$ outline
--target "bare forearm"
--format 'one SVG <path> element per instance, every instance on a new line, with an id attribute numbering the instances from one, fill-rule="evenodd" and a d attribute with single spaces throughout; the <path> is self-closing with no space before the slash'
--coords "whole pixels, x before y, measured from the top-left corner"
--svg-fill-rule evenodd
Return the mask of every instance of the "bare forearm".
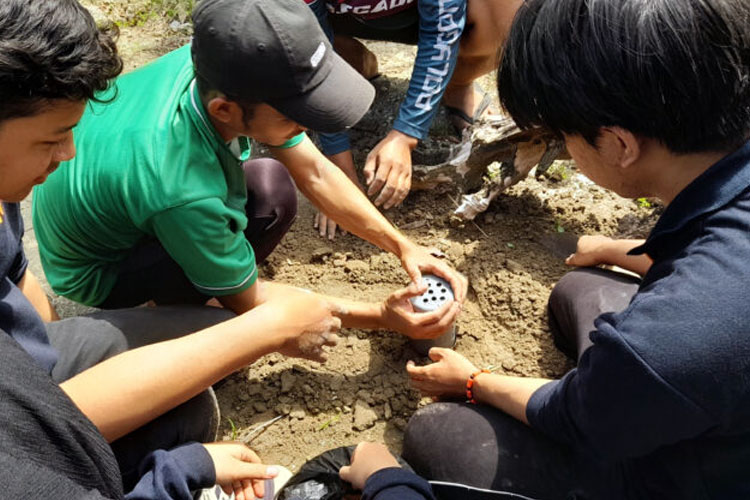
<path id="1" fill-rule="evenodd" d="M 340 318 L 342 323 L 342 327 L 348 328 L 369 329 L 374 329 L 383 328 L 382 319 L 382 305 L 379 303 L 372 303 L 347 299 L 323 294 L 317 294 L 332 304 L 333 304 L 336 316 Z M 288 284 L 265 281 L 262 284 L 262 300 L 268 300 L 273 294 L 277 294 L 283 297 L 285 290 L 293 286 Z M 312 291 L 306 290 L 312 293 L 317 293 Z"/>
<path id="2" fill-rule="evenodd" d="M 228 309 L 239 315 L 244 313 L 250 310 L 259 304 L 259 297 L 258 295 L 261 282 L 259 278 L 252 286 L 245 290 L 236 294 L 221 296 L 217 297 L 218 300 L 224 308 Z"/>
<path id="3" fill-rule="evenodd" d="M 338 311 L 337 316 L 342 320 L 342 326 L 347 328 L 368 329 L 377 329 L 384 328 L 382 321 L 383 312 L 381 304 L 377 303 L 370 303 L 345 299 L 336 297 L 326 296 L 325 298 L 335 305 Z"/>
<path id="4" fill-rule="evenodd" d="M 320 153 L 307 137 L 302 143 L 288 150 L 280 149 L 273 150 L 274 155 L 287 166 L 299 189 L 309 199 L 324 213 L 346 230 L 399 257 L 403 248 L 411 244 L 377 209 L 352 181 L 347 176 Z"/>
<path id="5" fill-rule="evenodd" d="M 355 166 L 351 149 L 334 155 L 327 155 L 326 158 L 339 168 L 358 188 L 360 185 Z"/>
<path id="6" fill-rule="evenodd" d="M 56 311 L 35 275 L 27 270 L 18 285 L 19 288 L 35 309 L 44 322 L 49 322 L 59 320 L 59 316 Z"/>
<path id="7" fill-rule="evenodd" d="M 602 260 L 606 264 L 617 266 L 642 276 L 646 274 L 652 265 L 652 260 L 646 255 L 638 255 L 632 256 L 626 254 L 631 250 L 643 244 L 645 240 L 640 240 L 619 239 L 613 240 L 607 246 Z"/>
<path id="8" fill-rule="evenodd" d="M 475 379 L 473 390 L 474 397 L 477 402 L 495 407 L 510 415 L 528 425 L 526 410 L 530 398 L 537 389 L 551 381 L 550 379 L 516 377 L 494 374 L 480 374 Z"/>
<path id="9" fill-rule="evenodd" d="M 236 370 L 277 349 L 278 328 L 276 318 L 269 318 L 260 307 L 252 312 L 188 336 L 128 351 L 103 362 L 63 383 L 62 388 L 88 418 L 95 424 L 106 439 L 110 442 L 128 433 L 194 396 Z"/>

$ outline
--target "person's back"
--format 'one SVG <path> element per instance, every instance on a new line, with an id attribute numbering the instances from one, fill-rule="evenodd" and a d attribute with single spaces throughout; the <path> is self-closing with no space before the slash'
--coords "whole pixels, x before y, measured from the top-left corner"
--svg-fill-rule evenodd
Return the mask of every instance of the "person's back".
<path id="1" fill-rule="evenodd" d="M 76 129 L 77 157 L 64 164 L 34 191 L 34 220 L 43 265 L 50 284 L 57 293 L 88 305 L 97 305 L 106 297 L 116 280 L 120 264 L 137 243 L 146 237 L 165 237 L 166 227 L 157 216 L 175 208 L 206 200 L 219 201 L 228 207 L 237 227 L 244 227 L 245 182 L 239 163 L 209 124 L 195 89 L 193 68 L 189 46 L 185 46 L 162 57 L 143 68 L 118 78 L 115 88 L 104 95 L 116 95 L 112 103 L 90 105 Z"/>

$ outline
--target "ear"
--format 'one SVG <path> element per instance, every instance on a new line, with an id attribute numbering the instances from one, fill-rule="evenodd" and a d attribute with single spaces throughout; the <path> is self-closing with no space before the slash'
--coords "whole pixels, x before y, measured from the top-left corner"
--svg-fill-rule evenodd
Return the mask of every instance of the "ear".
<path id="1" fill-rule="evenodd" d="M 207 104 L 207 110 L 209 115 L 221 123 L 226 124 L 234 124 L 239 119 L 241 122 L 242 111 L 237 103 L 229 100 L 222 96 L 211 98 Z"/>
<path id="2" fill-rule="evenodd" d="M 638 161 L 642 154 L 640 141 L 633 133 L 620 127 L 602 127 L 597 142 L 598 149 L 606 159 L 613 164 L 621 168 L 626 168 L 630 167 Z"/>

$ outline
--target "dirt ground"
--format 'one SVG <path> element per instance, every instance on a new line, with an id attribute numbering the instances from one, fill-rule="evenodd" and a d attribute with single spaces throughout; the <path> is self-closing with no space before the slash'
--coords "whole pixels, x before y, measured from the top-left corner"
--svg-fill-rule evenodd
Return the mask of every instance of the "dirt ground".
<path id="1" fill-rule="evenodd" d="M 416 242 L 442 250 L 449 262 L 470 278 L 470 294 L 458 324 L 457 350 L 481 366 L 492 366 L 500 373 L 557 378 L 573 365 L 553 346 L 546 323 L 546 301 L 553 284 L 567 271 L 563 260 L 574 244 L 576 235 L 595 234 L 637 236 L 646 234 L 654 220 L 654 207 L 621 198 L 591 184 L 570 165 L 558 181 L 530 178 L 501 195 L 476 222 L 457 222 L 450 216 L 459 194 L 448 190 L 412 193 L 402 207 L 388 211 L 386 216 Z M 229 378 L 217 391 L 221 406 L 223 438 L 244 440 L 268 463 L 279 463 L 295 470 L 306 460 L 328 449 L 365 440 L 383 441 L 399 451 L 403 431 L 413 411 L 427 402 L 408 387 L 404 366 L 408 359 L 418 359 L 403 336 L 388 331 L 372 332 L 344 330 L 341 344 L 332 350 L 325 366 L 271 354 Z M 351 235 L 338 237 L 330 243 L 312 231 L 313 207 L 302 198 L 298 218 L 283 242 L 261 268 L 261 276 L 330 294 L 377 302 L 408 281 L 396 258 Z M 378 55 L 382 76 L 374 82 L 379 93 L 374 108 L 352 131 L 359 165 L 367 152 L 387 132 L 407 85 L 415 51 L 413 47 L 378 42 L 367 45 Z M 178 15 L 178 19 L 150 18 L 133 26 L 123 26 L 119 46 L 130 70 L 188 41 L 189 29 Z M 428 158 L 431 151 L 454 140 L 441 110 L 430 137 L 414 155 Z M 122 21 L 129 15 L 124 1 L 94 0 L 100 16 Z M 481 81 L 483 88 L 494 94 L 491 74 Z M 75 309 L 56 298 L 68 314 Z"/>

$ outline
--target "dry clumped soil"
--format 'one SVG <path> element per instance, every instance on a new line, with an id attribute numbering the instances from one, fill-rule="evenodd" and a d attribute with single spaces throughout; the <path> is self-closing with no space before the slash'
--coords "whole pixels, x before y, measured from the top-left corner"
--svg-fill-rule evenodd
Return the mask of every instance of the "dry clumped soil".
<path id="1" fill-rule="evenodd" d="M 469 297 L 459 321 L 456 349 L 480 366 L 492 366 L 500 373 L 529 376 L 560 377 L 573 364 L 554 348 L 546 324 L 546 302 L 552 286 L 567 270 L 562 260 L 574 247 L 575 235 L 600 234 L 634 237 L 647 235 L 659 209 L 616 196 L 586 181 L 570 162 L 557 163 L 553 179 L 527 179 L 499 197 L 475 222 L 460 222 L 450 215 L 460 195 L 449 188 L 412 193 L 400 208 L 387 211 L 386 216 L 412 239 L 442 252 L 447 260 L 470 279 Z M 404 366 L 409 358 L 424 362 L 410 348 L 407 339 L 393 332 L 345 330 L 325 365 L 274 355 L 267 356 L 228 378 L 217 391 L 222 413 L 222 438 L 244 440 L 268 463 L 279 463 L 295 470 L 308 459 L 328 449 L 365 440 L 383 441 L 398 452 L 404 430 L 411 413 L 428 402 L 409 388 Z M 334 242 L 321 239 L 312 229 L 313 207 L 301 197 L 299 214 L 287 237 L 261 268 L 261 276 L 326 293 L 377 302 L 409 281 L 397 258 L 351 235 L 337 237 Z M 120 48 L 129 71 L 188 41 L 190 32 L 185 15 L 153 16 L 136 23 L 128 21 L 138 3 L 103 0 L 89 2 L 98 17 L 121 22 Z M 380 42 L 367 44 L 378 55 L 382 76 L 374 82 L 378 92 L 375 106 L 352 131 L 356 159 L 361 166 L 368 151 L 386 134 L 407 86 L 415 52 L 413 47 Z M 415 154 L 417 163 L 426 163 L 437 151 L 446 149 L 454 140 L 442 110 L 430 134 Z M 54 302 L 68 315 L 78 310 L 58 297 Z M 482 87 L 494 95 L 492 74 L 481 80 Z"/>

